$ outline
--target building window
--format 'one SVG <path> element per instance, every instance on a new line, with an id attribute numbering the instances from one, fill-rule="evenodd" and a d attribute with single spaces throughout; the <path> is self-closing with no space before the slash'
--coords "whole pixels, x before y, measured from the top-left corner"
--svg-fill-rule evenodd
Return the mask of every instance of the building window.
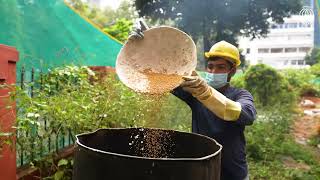
<path id="1" fill-rule="evenodd" d="M 290 61 L 286 60 L 284 61 L 284 65 L 288 65 L 288 62 Z"/>
<path id="2" fill-rule="evenodd" d="M 246 51 L 247 54 L 250 54 L 250 48 L 247 48 Z"/>
<path id="3" fill-rule="evenodd" d="M 312 49 L 308 47 L 300 47 L 299 50 L 299 52 L 305 52 L 306 53 L 310 51 Z"/>
<path id="4" fill-rule="evenodd" d="M 304 28 L 310 28 L 311 27 L 311 23 L 309 22 L 302 22 L 304 23 L 299 23 L 299 27 Z"/>
<path id="5" fill-rule="evenodd" d="M 307 27 L 307 24 L 305 23 L 301 23 L 300 21 L 299 26 L 299 27 L 303 28 Z"/>
<path id="6" fill-rule="evenodd" d="M 304 65 L 305 63 L 305 61 L 303 60 L 298 60 L 298 65 Z"/>
<path id="7" fill-rule="evenodd" d="M 292 60 L 291 63 L 291 65 L 296 65 L 297 64 L 297 60 Z"/>
<path id="8" fill-rule="evenodd" d="M 288 53 L 292 53 L 297 52 L 297 48 L 285 48 L 285 52 Z"/>
<path id="9" fill-rule="evenodd" d="M 258 51 L 258 53 L 269 53 L 269 49 L 267 48 L 259 48 Z"/>
<path id="10" fill-rule="evenodd" d="M 258 64 L 262 64 L 263 62 L 263 60 L 262 59 L 258 59 Z"/>
<path id="11" fill-rule="evenodd" d="M 305 27 L 303 26 L 304 24 L 300 22 L 299 25 L 299 27 Z"/>
<path id="12" fill-rule="evenodd" d="M 297 23 L 288 23 L 287 26 L 289 28 L 297 28 L 298 24 L 297 26 Z"/>
<path id="13" fill-rule="evenodd" d="M 283 52 L 283 48 L 271 48 L 271 53 L 282 53 Z"/>
<path id="14" fill-rule="evenodd" d="M 271 27 L 273 29 L 277 29 L 278 28 L 276 24 L 272 24 Z"/>
<path id="15" fill-rule="evenodd" d="M 297 24 L 299 23 L 285 23 L 276 25 L 275 24 L 271 25 L 271 28 L 274 29 L 283 29 L 294 28 L 303 27 L 307 27 L 307 24 L 301 23 Z"/>

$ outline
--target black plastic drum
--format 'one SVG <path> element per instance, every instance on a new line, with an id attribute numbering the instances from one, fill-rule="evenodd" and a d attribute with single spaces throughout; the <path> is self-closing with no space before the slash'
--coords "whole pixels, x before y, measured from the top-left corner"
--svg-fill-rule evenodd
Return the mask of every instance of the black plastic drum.
<path id="1" fill-rule="evenodd" d="M 133 128 L 128 129 L 101 129 L 91 133 L 77 135 L 77 145 L 75 152 L 73 175 L 73 180 L 167 180 L 220 180 L 220 167 L 222 146 L 212 139 L 201 135 L 168 130 Z"/>

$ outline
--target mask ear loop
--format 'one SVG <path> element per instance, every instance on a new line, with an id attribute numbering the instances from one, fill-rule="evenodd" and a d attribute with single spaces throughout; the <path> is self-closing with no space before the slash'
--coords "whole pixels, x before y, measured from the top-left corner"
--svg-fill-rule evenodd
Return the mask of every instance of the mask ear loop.
<path id="1" fill-rule="evenodd" d="M 232 68 L 229 70 L 228 75 L 228 80 L 229 78 L 230 72 L 234 70 L 236 71 L 236 69 L 235 70 L 236 66 L 233 62 L 232 64 Z M 236 72 L 231 76 L 230 75 L 230 80 L 227 81 L 227 82 L 230 86 L 231 77 L 234 76 Z"/>

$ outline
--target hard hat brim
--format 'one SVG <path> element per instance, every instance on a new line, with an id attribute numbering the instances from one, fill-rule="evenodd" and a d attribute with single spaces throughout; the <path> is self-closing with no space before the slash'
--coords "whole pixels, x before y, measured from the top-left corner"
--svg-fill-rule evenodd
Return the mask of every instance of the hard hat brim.
<path id="1" fill-rule="evenodd" d="M 221 52 L 205 52 L 205 58 L 208 59 L 214 57 L 221 57 L 227 60 L 232 62 L 233 63 L 238 67 L 241 63 L 240 59 L 231 56 Z"/>

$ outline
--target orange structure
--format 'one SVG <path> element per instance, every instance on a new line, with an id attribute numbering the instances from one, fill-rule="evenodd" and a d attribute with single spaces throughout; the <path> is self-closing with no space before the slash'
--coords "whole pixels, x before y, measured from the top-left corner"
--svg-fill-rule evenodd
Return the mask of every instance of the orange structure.
<path id="1" fill-rule="evenodd" d="M 15 48 L 0 44 L 0 84 L 16 84 L 16 63 L 19 58 L 19 53 Z M 10 102 L 9 95 L 10 88 L 0 88 L 0 132 L 5 133 L 11 133 L 15 131 L 12 127 L 16 119 L 16 112 L 15 103 Z M 14 147 L 15 141 L 10 145 L 4 144 L 4 145 L 0 153 L 0 180 L 16 180 L 16 152 Z M 0 137 L 0 141 L 2 144 L 6 140 L 7 136 L 2 136 L 4 137 Z M 12 137 L 13 141 L 16 140 Z M 7 107 L 10 106 L 10 108 Z"/>

